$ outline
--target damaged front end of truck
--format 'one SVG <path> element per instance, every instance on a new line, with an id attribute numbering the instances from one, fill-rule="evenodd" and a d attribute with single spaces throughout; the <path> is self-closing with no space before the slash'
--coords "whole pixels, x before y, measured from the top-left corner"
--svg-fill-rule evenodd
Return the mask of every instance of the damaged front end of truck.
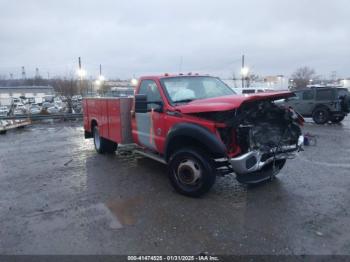
<path id="1" fill-rule="evenodd" d="M 219 124 L 217 130 L 220 138 L 227 148 L 227 158 L 216 159 L 219 173 L 225 174 L 235 172 L 238 182 L 245 183 L 257 183 L 274 177 L 283 167 L 287 159 L 294 158 L 298 152 L 302 150 L 303 140 L 301 129 L 304 119 L 292 109 L 277 105 L 274 101 L 280 98 L 277 94 L 265 97 L 263 96 L 248 97 L 236 108 L 224 111 L 204 112 L 194 113 L 198 117 L 207 119 Z"/>

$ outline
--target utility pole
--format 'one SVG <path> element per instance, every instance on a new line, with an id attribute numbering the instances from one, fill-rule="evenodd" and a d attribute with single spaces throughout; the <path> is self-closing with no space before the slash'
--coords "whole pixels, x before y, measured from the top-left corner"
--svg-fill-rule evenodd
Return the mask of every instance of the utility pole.
<path id="1" fill-rule="evenodd" d="M 243 53 L 242 58 L 242 65 L 241 70 L 242 68 L 241 72 L 242 82 L 242 88 L 244 88 L 244 79 L 243 70 L 245 66 L 245 57 Z"/>
<path id="2" fill-rule="evenodd" d="M 331 77 L 332 83 L 335 83 L 337 78 L 337 72 L 336 71 L 332 71 L 331 73 Z"/>
<path id="3" fill-rule="evenodd" d="M 35 78 L 40 78 L 39 68 L 36 68 Z"/>
<path id="4" fill-rule="evenodd" d="M 78 57 L 78 61 L 79 73 L 80 71 L 81 72 L 81 57 Z M 80 80 L 82 80 L 82 74 L 80 73 L 79 75 L 80 76 Z"/>
<path id="5" fill-rule="evenodd" d="M 82 76 L 83 78 L 81 63 L 81 57 L 78 57 L 78 61 L 79 75 L 79 90 L 82 95 Z"/>
<path id="6" fill-rule="evenodd" d="M 26 75 L 25 68 L 26 67 L 22 66 L 22 80 L 26 80 Z"/>
<path id="7" fill-rule="evenodd" d="M 93 78 L 90 74 L 90 95 L 88 96 L 92 97 L 93 87 Z"/>
<path id="8" fill-rule="evenodd" d="M 99 75 L 101 78 L 102 72 L 102 65 L 100 63 L 99 70 Z"/>

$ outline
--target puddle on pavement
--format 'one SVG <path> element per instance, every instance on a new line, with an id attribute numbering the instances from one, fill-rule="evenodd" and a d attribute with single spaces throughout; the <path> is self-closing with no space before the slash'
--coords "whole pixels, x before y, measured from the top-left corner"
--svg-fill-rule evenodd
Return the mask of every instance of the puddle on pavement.
<path id="1" fill-rule="evenodd" d="M 137 212 L 138 207 L 142 205 L 143 201 L 143 197 L 134 197 L 134 198 L 115 200 L 111 200 L 106 203 L 106 205 L 110 211 L 118 220 L 121 224 L 122 225 L 133 225 L 137 223 L 136 210 Z"/>
<path id="2" fill-rule="evenodd" d="M 125 226 L 131 226 L 136 224 L 138 220 L 137 213 L 138 209 L 143 203 L 143 197 L 134 197 L 134 198 L 111 200 L 106 203 L 99 203 L 85 207 L 80 207 L 68 209 L 59 209 L 36 212 L 31 215 L 26 217 L 28 220 L 28 227 L 31 232 L 35 232 L 39 234 L 45 234 L 45 230 L 49 228 L 53 230 L 65 230 L 70 225 L 75 225 L 79 221 L 78 226 L 83 226 L 106 225 L 108 229 L 114 230 L 123 228 Z"/>
<path id="3" fill-rule="evenodd" d="M 228 200 L 231 204 L 239 204 L 246 203 L 247 195 L 248 191 L 247 186 L 239 183 L 236 179 L 234 175 L 228 175 L 223 177 L 219 177 L 216 181 L 216 183 L 212 189 L 213 193 L 213 194 L 210 195 L 213 197 L 215 192 L 215 196 L 219 198 Z"/>

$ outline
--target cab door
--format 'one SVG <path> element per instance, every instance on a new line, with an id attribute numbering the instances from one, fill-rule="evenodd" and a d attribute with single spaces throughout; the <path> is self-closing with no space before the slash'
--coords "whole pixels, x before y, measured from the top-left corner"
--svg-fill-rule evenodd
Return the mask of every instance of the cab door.
<path id="1" fill-rule="evenodd" d="M 296 96 L 289 99 L 288 104 L 289 105 L 296 111 L 300 114 L 306 116 L 311 114 L 314 104 L 314 90 L 307 90 L 303 91 L 295 92 Z"/>
<path id="2" fill-rule="evenodd" d="M 307 90 L 302 92 L 302 100 L 300 101 L 299 110 L 298 112 L 303 115 L 311 115 L 314 107 L 314 98 L 315 100 L 314 93 L 315 93 L 314 90 Z"/>
<path id="3" fill-rule="evenodd" d="M 139 90 L 138 94 L 143 94 L 147 96 L 147 113 L 135 113 L 136 129 L 136 133 L 139 144 L 151 150 L 159 152 L 164 139 L 164 116 L 163 109 L 164 101 L 163 101 L 160 93 L 159 88 L 154 80 L 142 80 Z"/>

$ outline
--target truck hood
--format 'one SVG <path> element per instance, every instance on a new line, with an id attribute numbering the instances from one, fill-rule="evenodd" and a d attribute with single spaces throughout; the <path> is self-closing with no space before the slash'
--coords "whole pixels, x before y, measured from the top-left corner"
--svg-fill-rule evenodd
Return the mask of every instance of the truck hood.
<path id="1" fill-rule="evenodd" d="M 218 97 L 212 98 L 195 100 L 184 105 L 175 106 L 175 110 L 179 111 L 182 113 L 196 113 L 211 112 L 226 111 L 238 108 L 245 102 L 253 101 L 266 100 L 276 100 L 294 96 L 294 94 L 288 91 L 281 92 L 275 92 L 261 93 L 246 95 L 235 95 Z"/>

